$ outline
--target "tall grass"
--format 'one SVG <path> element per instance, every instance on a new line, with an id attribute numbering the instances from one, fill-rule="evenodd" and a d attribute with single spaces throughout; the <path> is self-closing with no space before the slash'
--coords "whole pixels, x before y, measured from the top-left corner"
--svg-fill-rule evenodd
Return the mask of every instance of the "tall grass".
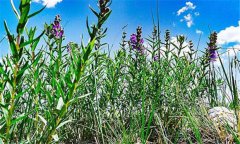
<path id="1" fill-rule="evenodd" d="M 142 28 L 138 27 L 136 32 L 129 41 L 127 32 L 123 32 L 122 41 L 118 50 L 111 57 L 108 53 L 101 51 L 108 46 L 100 41 L 107 33 L 107 29 L 103 25 L 111 13 L 109 0 L 98 0 L 99 11 L 90 8 L 98 20 L 96 25 L 89 26 L 87 19 L 86 23 L 89 35 L 89 42 L 85 45 L 83 41 L 79 44 L 73 42 L 63 45 L 64 36 L 62 27 L 55 24 L 61 22 L 59 15 L 56 17 L 54 23 L 45 25 L 45 29 L 39 36 L 35 36 L 37 28 L 26 28 L 26 22 L 41 12 L 44 8 L 32 14 L 29 14 L 31 0 L 22 0 L 18 11 L 12 2 L 12 6 L 18 19 L 17 31 L 15 35 L 11 33 L 6 22 L 4 24 L 11 52 L 3 58 L 0 64 L 0 142 L 9 143 L 115 143 L 180 143 L 184 142 L 191 143 L 225 143 L 218 129 L 208 117 L 207 110 L 211 107 L 228 104 L 222 100 L 225 96 L 219 97 L 219 88 L 225 81 L 231 92 L 232 98 L 230 105 L 238 116 L 238 94 L 236 78 L 233 73 L 233 69 L 239 69 L 238 60 L 232 60 L 228 73 L 220 58 L 221 69 L 217 69 L 211 61 L 211 53 L 208 48 L 203 52 L 195 50 L 192 41 L 187 42 L 186 37 L 181 35 L 176 37 L 176 42 L 172 42 L 170 30 L 165 32 L 164 40 L 160 39 L 159 25 L 154 25 L 152 35 L 145 39 L 146 47 L 142 41 Z M 240 126 L 238 121 L 238 129 L 223 127 L 225 133 L 230 134 L 238 141 Z M 45 43 L 44 47 L 40 47 L 39 42 L 43 38 Z M 210 35 L 209 47 L 215 46 Z"/>

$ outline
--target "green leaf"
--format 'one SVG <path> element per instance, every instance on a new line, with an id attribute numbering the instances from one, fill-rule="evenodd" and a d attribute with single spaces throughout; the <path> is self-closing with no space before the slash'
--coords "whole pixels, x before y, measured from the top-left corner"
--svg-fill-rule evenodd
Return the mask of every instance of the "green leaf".
<path id="1" fill-rule="evenodd" d="M 87 16 L 86 23 L 86 24 L 89 36 L 92 38 L 92 32 L 89 25 L 88 18 Z"/>
<path id="2" fill-rule="evenodd" d="M 37 59 L 36 57 L 32 64 L 35 68 L 36 66 L 37 65 L 39 61 L 42 56 L 42 53 L 39 53 L 37 57 Z"/>
<path id="3" fill-rule="evenodd" d="M 6 80 L 9 80 L 7 73 L 4 71 L 3 67 L 0 67 L 0 74 L 2 74 Z"/>
<path id="4" fill-rule="evenodd" d="M 10 57 L 6 57 L 7 65 L 12 69 L 10 70 L 14 71 L 13 68 L 13 66 L 10 59 L 8 58 Z"/>
<path id="5" fill-rule="evenodd" d="M 24 95 L 22 94 L 24 94 L 31 88 L 27 88 L 27 89 L 21 92 L 16 95 L 15 99 L 18 99 Z"/>
<path id="6" fill-rule="evenodd" d="M 38 94 L 40 90 L 41 86 L 41 84 L 42 84 L 40 79 L 38 79 L 37 87 L 35 89 L 35 93 Z"/>
<path id="7" fill-rule="evenodd" d="M 20 48 L 21 48 L 32 43 L 37 42 L 35 41 L 39 42 L 40 38 L 43 36 L 44 32 L 44 30 L 37 38 L 24 42 L 20 44 Z"/>
<path id="8" fill-rule="evenodd" d="M 107 20 L 110 15 L 112 11 L 110 10 L 107 14 L 106 13 L 102 19 L 101 18 L 100 25 L 101 25 Z"/>
<path id="9" fill-rule="evenodd" d="M 38 116 L 42 121 L 46 126 L 47 124 L 47 123 L 46 119 L 42 117 L 42 116 L 38 114 Z"/>
<path id="10" fill-rule="evenodd" d="M 42 89 L 43 93 L 45 93 L 47 96 L 47 100 L 49 104 L 52 104 L 53 103 L 53 99 L 52 96 L 49 91 L 43 91 Z"/>
<path id="11" fill-rule="evenodd" d="M 31 66 L 27 64 L 29 63 L 27 62 L 26 62 L 17 75 L 17 81 L 19 81 L 22 77 L 26 69 L 27 69 Z"/>
<path id="12" fill-rule="evenodd" d="M 64 125 L 73 121 L 74 120 L 69 120 L 65 121 L 59 124 L 56 129 L 58 129 Z"/>
<path id="13" fill-rule="evenodd" d="M 11 125 L 14 125 L 23 120 L 26 118 L 27 118 L 28 114 L 24 114 L 24 113 L 20 115 L 19 114 L 18 118 L 15 119 L 11 121 Z"/>
<path id="14" fill-rule="evenodd" d="M 13 0 L 10 0 L 12 8 L 14 12 L 17 17 L 17 19 L 20 19 L 20 16 L 18 12 L 15 7 L 15 4 L 14 6 Z"/>
<path id="15" fill-rule="evenodd" d="M 81 99 L 90 95 L 92 94 L 90 93 L 88 94 L 87 94 L 77 97 L 74 98 L 69 101 L 70 104 L 74 103 L 79 99 Z"/>
<path id="16" fill-rule="evenodd" d="M 89 6 L 90 10 L 97 16 L 95 17 L 99 17 L 99 15 L 93 8 Z"/>
<path id="17" fill-rule="evenodd" d="M 38 14 L 43 11 L 46 7 L 48 5 L 45 6 L 41 9 L 33 13 L 28 16 L 28 19 Z"/>
<path id="18" fill-rule="evenodd" d="M 57 94 L 59 98 L 64 96 L 64 93 L 62 88 L 59 83 L 54 76 L 53 79 L 52 79 L 54 83 L 55 86 L 56 84 L 57 88 Z"/>
<path id="19" fill-rule="evenodd" d="M 30 28 L 29 32 L 27 32 L 27 33 L 29 40 L 32 40 L 34 37 L 35 33 L 37 29 L 35 26 L 34 28 Z"/>
<path id="20" fill-rule="evenodd" d="M 203 144 L 200 131 L 196 123 L 196 122 L 190 113 L 187 109 L 188 108 L 184 108 L 184 111 L 188 118 L 190 123 L 193 130 L 194 136 L 195 134 L 196 139 L 199 144 Z"/>
<path id="21" fill-rule="evenodd" d="M 87 61 L 90 54 L 91 53 L 95 43 L 95 38 L 88 44 L 86 52 L 84 54 L 83 59 L 85 63 Z"/>
<path id="22" fill-rule="evenodd" d="M 28 14 L 30 10 L 30 0 L 21 0 L 19 10 L 20 8 L 20 13 L 21 13 L 19 21 L 17 27 L 17 32 L 19 35 L 23 33 L 25 26 L 28 20 Z"/>
<path id="23" fill-rule="evenodd" d="M 18 54 L 16 46 L 14 40 L 14 36 L 12 35 L 11 34 L 7 26 L 7 24 L 5 20 L 4 22 L 4 26 L 7 33 L 8 39 L 10 46 L 12 54 L 14 57 L 17 57 L 17 53 Z"/>
<path id="24" fill-rule="evenodd" d="M 3 106 L 1 106 L 2 110 L 5 120 L 7 120 L 8 115 L 9 113 L 7 108 Z"/>

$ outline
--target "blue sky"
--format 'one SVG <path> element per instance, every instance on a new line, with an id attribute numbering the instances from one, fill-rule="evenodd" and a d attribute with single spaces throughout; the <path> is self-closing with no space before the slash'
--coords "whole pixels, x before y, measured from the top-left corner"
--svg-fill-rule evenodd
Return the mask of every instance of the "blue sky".
<path id="1" fill-rule="evenodd" d="M 118 49 L 121 38 L 123 26 L 128 25 L 126 29 L 128 36 L 132 33 L 134 33 L 137 26 L 142 26 L 143 30 L 143 36 L 146 37 L 150 35 L 153 27 L 152 14 L 153 14 L 156 21 L 157 9 L 157 3 L 159 8 L 160 25 L 162 33 L 167 29 L 171 30 L 172 36 L 176 36 L 178 34 L 183 34 L 187 36 L 189 40 L 193 40 L 196 46 L 199 38 L 199 33 L 203 32 L 202 38 L 200 44 L 200 49 L 206 48 L 207 39 L 211 29 L 219 33 L 221 41 L 220 43 L 222 47 L 232 47 L 240 45 L 240 0 L 157 0 L 145 0 L 113 0 L 111 7 L 113 12 L 106 24 L 105 27 L 108 27 L 108 34 L 105 39 L 111 46 L 112 44 L 114 50 Z M 66 39 L 65 43 L 72 41 L 80 43 L 81 36 L 83 35 L 86 41 L 88 37 L 85 24 L 87 15 L 90 20 L 90 24 L 96 21 L 96 20 L 88 7 L 90 5 L 96 9 L 96 0 L 35 0 L 32 4 L 31 12 L 35 11 L 39 9 L 48 2 L 48 7 L 40 14 L 36 17 L 29 20 L 28 27 L 37 26 L 39 33 L 43 29 L 44 23 L 51 23 L 53 20 L 55 15 L 60 14 L 62 18 L 62 24 L 64 27 Z M 4 37 L 5 33 L 3 25 L 3 21 L 6 20 L 12 33 L 15 32 L 15 28 L 17 24 L 17 20 L 13 13 L 9 0 L 0 0 L 0 40 Z M 0 43 L 0 56 L 6 54 L 8 51 L 8 47 L 6 39 Z M 19 0 L 14 0 L 17 8 Z"/>

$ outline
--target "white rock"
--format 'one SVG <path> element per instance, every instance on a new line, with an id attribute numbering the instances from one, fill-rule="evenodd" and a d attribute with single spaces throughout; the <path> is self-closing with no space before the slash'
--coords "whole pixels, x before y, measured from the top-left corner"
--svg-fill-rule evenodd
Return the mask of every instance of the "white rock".
<path id="1" fill-rule="evenodd" d="M 209 117 L 215 124 L 219 126 L 224 126 L 222 125 L 227 124 L 233 128 L 236 128 L 237 124 L 237 121 L 236 116 L 234 112 L 235 111 L 230 110 L 225 107 L 215 107 L 211 109 L 208 112 Z"/>

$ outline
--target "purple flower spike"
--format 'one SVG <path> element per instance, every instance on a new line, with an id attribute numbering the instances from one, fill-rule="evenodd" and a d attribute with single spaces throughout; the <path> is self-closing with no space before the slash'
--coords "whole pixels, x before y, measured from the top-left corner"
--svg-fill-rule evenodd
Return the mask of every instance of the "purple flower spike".
<path id="1" fill-rule="evenodd" d="M 143 55 L 144 53 L 145 55 L 145 49 L 143 45 L 144 41 L 142 37 L 142 28 L 140 27 L 137 28 L 137 33 L 132 34 L 130 37 L 129 44 L 132 49 L 137 51 L 139 53 Z"/>
<path id="2" fill-rule="evenodd" d="M 52 28 L 51 33 L 55 38 L 59 39 L 63 37 L 64 31 L 61 26 L 60 23 L 61 20 L 59 15 L 58 14 L 55 18 L 54 23 L 52 23 Z"/>
<path id="3" fill-rule="evenodd" d="M 130 38 L 131 43 L 137 43 L 137 35 L 136 34 L 132 34 Z"/>
<path id="4" fill-rule="evenodd" d="M 211 49 L 209 50 L 210 56 L 210 61 L 212 62 L 216 61 L 218 57 L 217 52 L 215 49 Z"/>
<path id="5" fill-rule="evenodd" d="M 216 46 L 217 38 L 217 34 L 218 33 L 214 32 L 210 35 L 210 42 L 208 44 L 208 49 L 210 62 L 212 62 L 216 61 L 218 57 L 217 50 L 217 44 Z"/>
<path id="6" fill-rule="evenodd" d="M 144 39 L 143 41 L 142 37 L 138 43 L 137 36 L 136 34 L 132 34 L 130 37 L 130 45 L 131 45 L 133 49 L 135 49 L 139 51 L 141 51 L 142 43 L 143 45 Z"/>
<path id="7" fill-rule="evenodd" d="M 159 59 L 158 55 L 155 55 L 153 58 L 154 61 L 157 61 Z"/>

